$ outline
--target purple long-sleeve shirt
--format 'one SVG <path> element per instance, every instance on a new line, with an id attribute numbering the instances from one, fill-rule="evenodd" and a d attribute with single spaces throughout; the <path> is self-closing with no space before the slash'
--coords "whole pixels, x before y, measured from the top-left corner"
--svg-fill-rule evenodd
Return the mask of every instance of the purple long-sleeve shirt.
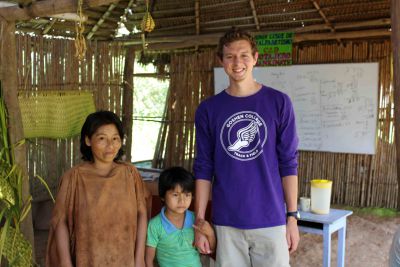
<path id="1" fill-rule="evenodd" d="M 217 225 L 230 226 L 242 229 L 251 229 L 276 226 L 286 224 L 286 218 L 284 204 L 284 196 L 281 177 L 292 175 L 297 175 L 297 154 L 298 138 L 296 132 L 294 111 L 290 99 L 285 93 L 264 86 L 254 95 L 243 97 L 235 97 L 228 94 L 224 91 L 202 102 L 197 109 L 195 118 L 196 132 L 196 158 L 194 164 L 195 179 L 205 179 L 213 182 L 212 189 L 212 215 L 213 223 Z"/>

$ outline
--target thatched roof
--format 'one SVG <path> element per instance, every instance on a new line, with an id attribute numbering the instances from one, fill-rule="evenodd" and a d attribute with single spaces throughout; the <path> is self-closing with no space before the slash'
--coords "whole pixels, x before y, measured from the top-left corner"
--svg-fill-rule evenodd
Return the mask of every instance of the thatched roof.
<path id="1" fill-rule="evenodd" d="M 222 0 L 149 0 L 148 9 L 154 19 L 156 25 L 154 30 L 146 35 L 147 42 L 151 44 L 162 43 L 169 43 L 172 48 L 178 48 L 215 43 L 216 37 L 233 25 L 255 32 L 288 31 L 296 32 L 296 41 L 313 40 L 341 39 L 365 37 L 390 36 L 390 0 Z M 141 22 L 146 12 L 146 0 L 122 0 L 118 1 L 102 1 L 109 4 L 91 7 L 86 3 L 84 12 L 87 17 L 84 34 L 88 39 L 107 40 L 124 40 L 139 46 L 141 42 Z M 26 32 L 75 37 L 75 22 L 45 15 L 27 20 L 17 20 L 17 29 Z M 16 1 L 8 0 L 0 0 L 0 17 L 6 7 L 1 7 L 1 3 L 19 3 L 20 7 L 27 9 L 52 0 L 20 0 Z M 117 37 L 116 32 L 123 25 L 132 33 L 128 36 Z M 77 4 L 79 0 L 70 0 Z M 157 48 L 164 48 L 161 44 Z M 154 50 L 158 45 L 153 45 Z"/>

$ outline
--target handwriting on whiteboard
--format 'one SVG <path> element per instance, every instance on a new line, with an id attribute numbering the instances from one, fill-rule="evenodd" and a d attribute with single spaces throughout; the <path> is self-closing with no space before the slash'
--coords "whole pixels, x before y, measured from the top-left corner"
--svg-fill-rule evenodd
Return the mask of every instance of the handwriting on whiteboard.
<path id="1" fill-rule="evenodd" d="M 254 69 L 254 78 L 259 82 L 288 94 L 292 100 L 296 116 L 297 129 L 300 141 L 299 150 L 325 151 L 351 153 L 375 154 L 377 116 L 378 76 L 378 63 L 355 63 L 350 64 L 297 65 L 286 67 L 259 67 Z M 216 68 L 214 72 L 215 76 L 215 89 L 216 93 L 227 87 L 228 79 L 222 68 Z"/>

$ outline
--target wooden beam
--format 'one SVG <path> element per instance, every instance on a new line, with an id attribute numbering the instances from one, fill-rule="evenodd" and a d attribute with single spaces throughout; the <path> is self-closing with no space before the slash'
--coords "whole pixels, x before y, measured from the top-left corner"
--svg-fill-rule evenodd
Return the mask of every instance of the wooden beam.
<path id="1" fill-rule="evenodd" d="M 135 73 L 134 72 L 133 77 L 150 78 L 155 78 L 159 79 L 160 78 L 165 79 L 170 78 L 169 73 L 162 74 L 154 73 Z M 189 51 L 192 52 L 196 50 L 194 50 Z"/>
<path id="2" fill-rule="evenodd" d="M 250 20 L 255 18 L 252 16 L 247 16 L 245 17 L 241 17 L 229 18 L 225 19 L 211 20 L 204 22 L 201 23 L 201 25 L 219 24 L 224 23 L 233 23 L 239 20 Z M 180 17 L 177 16 L 175 17 L 160 18 L 156 21 L 160 21 L 161 25 L 164 21 L 176 20 L 183 19 L 188 20 L 192 17 L 188 16 Z M 313 12 L 318 12 L 314 9 L 308 9 L 310 10 L 301 11 L 287 12 L 286 11 L 285 16 L 292 15 L 308 13 Z M 257 14 L 257 18 L 277 17 L 281 17 L 283 13 L 276 13 L 272 14 L 267 14 L 261 15 Z M 280 21 L 273 23 L 268 22 L 268 25 L 277 24 L 289 23 L 293 23 L 292 19 L 285 21 Z M 137 20 L 132 20 L 128 23 L 140 24 L 141 20 L 140 16 Z M 200 13 L 204 8 L 204 6 L 200 6 Z M 168 29 L 176 26 L 171 26 L 173 27 L 166 27 L 160 29 Z M 312 19 L 308 19 L 308 21 L 315 21 L 316 19 Z M 156 10 L 153 14 L 158 14 Z M 317 19 L 317 20 L 317 21 L 321 21 L 323 19 Z M 225 27 L 231 28 L 231 25 Z M 135 13 L 135 16 L 139 14 L 140 13 Z M 298 21 L 293 22 L 298 24 Z M 184 25 L 177 25 L 180 26 L 186 26 Z M 261 24 L 259 21 L 260 26 L 261 28 Z M 244 1 L 240 1 L 238 2 L 242 2 Z M 192 25 L 191 22 L 190 25 Z M 226 4 L 225 2 L 224 5 Z M 208 11 L 203 11 L 206 12 Z M 305 21 L 307 20 L 302 20 Z"/>
<path id="3" fill-rule="evenodd" d="M 126 50 L 124 71 L 123 82 L 123 106 L 122 123 L 124 127 L 126 134 L 126 142 L 124 151 L 126 156 L 126 161 L 131 162 L 131 156 L 132 140 L 133 136 L 132 135 L 133 113 L 133 102 L 134 82 L 133 78 L 135 57 L 135 51 L 134 47 L 128 47 Z"/>
<path id="4" fill-rule="evenodd" d="M 254 2 L 254 0 L 249 0 L 249 1 L 251 8 L 254 20 L 256 26 L 256 30 L 259 31 L 260 29 L 260 24 L 258 19 L 256 10 Z"/>
<path id="5" fill-rule="evenodd" d="M 390 19 L 378 19 L 376 20 L 372 20 L 356 22 L 348 23 L 338 23 L 334 24 L 334 28 L 337 30 L 342 29 L 347 29 L 369 27 L 377 27 L 388 26 L 392 23 Z M 308 26 L 302 27 L 301 27 L 293 29 L 294 32 L 299 32 L 297 33 L 304 32 L 317 31 L 326 30 L 330 30 L 330 28 L 325 24 L 316 24 Z"/>
<path id="6" fill-rule="evenodd" d="M 285 17 L 290 17 L 298 15 L 302 15 L 312 13 L 318 12 L 314 9 L 304 9 L 306 10 L 290 11 L 285 11 L 284 13 L 280 12 L 263 14 L 259 14 L 258 17 L 259 18 L 265 18 L 280 17 L 284 16 Z"/>
<path id="7" fill-rule="evenodd" d="M 196 18 L 192 15 L 185 15 L 185 16 L 167 17 L 157 18 L 157 22 L 162 23 L 170 22 L 183 21 L 194 21 L 195 19 Z M 136 24 L 140 24 L 142 20 L 142 18 L 141 18 L 134 20 L 130 20 L 131 22 Z"/>
<path id="8" fill-rule="evenodd" d="M 15 22 L 7 22 L 3 20 L 0 20 L 2 33 L 1 44 L 1 52 L 2 66 L 1 77 L 5 103 L 8 111 L 9 127 L 9 137 L 12 145 L 14 145 L 23 139 L 24 139 L 22 121 L 17 94 L 18 85 L 17 74 L 17 58 L 16 49 L 15 26 Z M 27 201 L 30 197 L 29 182 L 29 178 L 27 174 L 26 145 L 24 144 L 13 149 L 14 152 L 15 162 L 21 168 L 23 177 L 22 186 L 22 195 L 23 201 Z M 21 231 L 24 236 L 30 243 L 33 249 L 33 258 L 34 256 L 34 239 L 31 209 L 21 224 Z"/>
<path id="9" fill-rule="evenodd" d="M 187 23 L 189 24 L 176 25 L 167 27 L 157 28 L 157 32 L 164 31 L 169 31 L 173 30 L 180 29 L 192 28 L 196 26 L 195 23 Z"/>
<path id="10" fill-rule="evenodd" d="M 249 20 L 253 18 L 252 16 L 244 16 L 242 17 L 237 17 L 233 18 L 221 19 L 209 21 L 204 22 L 201 24 L 206 25 L 212 24 L 227 23 L 227 22 L 230 23 L 236 21 L 245 20 Z"/>
<path id="11" fill-rule="evenodd" d="M 61 14 L 56 14 L 51 16 L 51 17 L 62 20 L 66 20 L 70 21 L 79 22 L 81 21 L 81 19 L 77 13 L 63 13 Z M 87 15 L 83 15 L 83 20 L 85 23 L 88 19 L 88 17 Z"/>
<path id="12" fill-rule="evenodd" d="M 101 26 L 107 17 L 109 17 L 109 16 L 111 12 L 116 6 L 119 1 L 119 0 L 110 5 L 107 10 L 102 16 L 96 24 L 90 31 L 87 35 L 86 37 L 89 41 L 100 26 Z"/>
<path id="13" fill-rule="evenodd" d="M 391 0 L 391 10 L 392 32 L 391 39 L 393 54 L 392 52 L 393 62 L 393 80 L 394 102 L 395 136 L 396 153 L 397 177 L 398 184 L 397 209 L 400 210 L 400 55 L 399 57 L 400 51 L 400 0 Z"/>
<path id="14" fill-rule="evenodd" d="M 195 0 L 195 17 L 196 31 L 196 35 L 199 35 L 200 33 L 200 15 L 199 0 Z"/>
<path id="15" fill-rule="evenodd" d="M 155 15 L 153 16 L 161 17 L 161 15 L 165 15 L 172 14 L 172 15 L 180 13 L 190 13 L 194 11 L 194 8 L 192 7 L 187 7 L 183 8 L 169 9 L 159 10 L 155 10 L 152 12 L 152 16 Z M 141 18 L 147 13 L 145 12 L 134 12 L 132 16 L 136 18 L 136 17 Z"/>
<path id="16" fill-rule="evenodd" d="M 376 19 L 378 20 L 373 20 L 357 22 L 349 23 L 340 23 L 334 24 L 335 29 L 349 29 L 360 30 L 356 28 L 369 27 L 375 27 L 390 26 L 390 19 Z M 174 42 L 174 37 L 158 37 L 161 39 L 157 39 L 155 36 L 162 31 L 164 36 L 165 31 L 172 31 L 178 29 L 188 29 L 192 28 L 195 24 L 183 24 L 185 25 L 180 25 L 169 27 L 160 28 L 155 32 L 150 35 L 147 39 L 150 43 L 154 41 L 155 42 Z M 304 33 L 308 32 L 330 30 L 330 28 L 325 24 L 316 24 L 308 26 L 292 28 L 287 30 L 296 33 Z M 218 32 L 225 31 L 231 27 L 230 25 L 226 26 L 214 27 L 210 28 L 210 27 L 205 28 L 209 31 L 213 30 Z M 140 36 L 136 37 L 138 38 L 133 37 L 133 40 L 125 40 L 127 42 L 132 42 L 128 44 L 135 44 L 135 39 L 137 43 L 141 43 Z M 239 25 L 242 27 L 250 28 L 254 26 L 254 24 Z M 269 30 L 264 29 L 264 33 Z M 274 30 L 270 30 L 271 33 Z M 125 41 L 123 40 L 120 39 L 120 41 Z"/>
<path id="17" fill-rule="evenodd" d="M 200 34 L 200 13 L 199 0 L 195 0 L 195 31 L 197 36 L 201 35 Z M 195 48 L 196 52 L 198 49 L 198 45 L 196 45 Z"/>
<path id="18" fill-rule="evenodd" d="M 216 34 L 204 34 L 197 36 L 196 35 L 168 37 L 146 38 L 146 42 L 148 43 L 148 50 L 169 50 L 186 48 L 193 47 L 197 45 L 216 45 L 221 36 L 221 32 Z M 333 40 L 338 38 L 343 39 L 351 39 L 380 37 L 390 37 L 391 33 L 387 30 L 368 30 L 364 31 L 356 31 L 328 33 L 310 34 L 296 34 L 293 41 L 296 43 L 307 41 Z M 125 45 L 131 45 L 135 46 L 136 50 L 141 50 L 139 40 L 132 40 L 128 41 L 121 41 Z M 253 34 L 267 34 L 272 32 L 253 32 Z"/>
<path id="19" fill-rule="evenodd" d="M 319 13 L 320 15 L 324 20 L 326 24 L 334 34 L 335 30 L 336 31 L 334 27 L 320 7 L 318 3 L 315 0 L 311 0 L 312 3 Z M 339 39 L 336 40 L 341 44 L 341 40 Z"/>
<path id="20" fill-rule="evenodd" d="M 208 9 L 225 8 L 223 7 L 233 5 L 235 4 L 244 3 L 248 1 L 249 0 L 238 0 L 234 1 L 228 1 L 220 3 L 211 4 L 207 5 L 202 5 L 202 8 L 200 9 Z"/>
<path id="21" fill-rule="evenodd" d="M 321 40 L 331 40 L 337 38 L 349 39 L 356 38 L 379 37 L 389 37 L 391 33 L 389 30 L 383 29 L 376 30 L 352 31 L 329 33 L 312 33 L 306 34 L 304 33 L 295 35 L 294 40 L 296 42 L 310 41 Z M 213 45 L 217 44 L 218 40 L 222 35 L 222 33 L 215 33 L 213 34 L 203 34 L 198 36 L 194 35 L 180 36 L 158 37 L 147 37 L 146 41 L 149 45 L 153 44 L 162 43 L 182 43 L 182 45 L 189 44 L 207 45 L 208 44 Z M 137 37 L 133 40 L 125 40 L 127 41 L 119 40 L 126 45 L 136 45 L 141 44 L 141 39 Z M 259 32 L 250 32 L 254 35 L 268 34 L 274 31 L 263 31 Z"/>
<path id="22" fill-rule="evenodd" d="M 86 10 L 84 11 L 86 15 L 87 15 L 91 18 L 96 20 L 102 16 L 102 13 L 99 13 L 95 11 L 92 10 L 94 9 L 89 9 L 91 10 Z M 113 23 L 118 23 L 119 21 L 120 20 L 113 17 L 108 17 L 107 16 L 106 21 L 115 22 Z"/>
<path id="23" fill-rule="evenodd" d="M 331 23 L 328 19 L 324 13 L 321 9 L 319 5 L 315 0 L 311 0 L 311 1 L 315 8 L 328 26 L 328 27 L 332 29 L 332 32 L 336 31 L 335 30 Z"/>
<path id="24" fill-rule="evenodd" d="M 328 33 L 312 34 L 296 34 L 294 38 L 294 42 L 297 43 L 307 41 L 319 41 L 323 40 L 346 39 L 357 39 L 361 38 L 384 37 L 390 37 L 391 33 L 387 30 L 377 29 L 379 30 L 374 30 L 356 31 Z"/>
<path id="25" fill-rule="evenodd" d="M 45 0 L 34 2 L 28 6 L 20 8 L 19 6 L 15 6 L 0 8 L 0 17 L 7 21 L 28 20 L 37 17 L 47 17 L 56 14 L 72 12 L 77 12 L 77 5 L 78 1 L 74 0 Z M 110 4 L 117 1 L 115 0 L 85 0 L 83 6 L 84 9 L 104 5 Z"/>
<path id="26" fill-rule="evenodd" d="M 155 16 L 162 15 L 171 14 L 184 13 L 188 13 L 192 12 L 196 8 L 190 7 L 186 7 L 182 8 L 167 9 L 161 10 L 154 10 L 151 14 Z M 200 10 L 210 9 L 223 8 L 223 7 L 232 5 L 246 2 L 247 0 L 241 0 L 237 1 L 230 1 L 222 3 L 205 5 L 201 5 Z M 135 12 L 132 17 L 136 17 L 141 18 L 144 16 L 146 12 Z M 208 11 L 203 11 L 206 12 Z"/>
<path id="27" fill-rule="evenodd" d="M 205 28 L 205 31 L 209 32 L 207 33 L 218 32 L 226 32 L 227 30 L 232 28 L 232 26 L 230 25 L 226 25 L 224 26 L 219 26 L 209 27 Z M 236 27 L 247 30 L 248 31 L 254 30 L 255 23 L 249 23 L 247 24 L 241 24 L 236 26 Z M 271 29 L 264 29 L 264 31 L 269 30 Z M 269 26 L 265 23 L 264 24 L 265 26 Z M 261 24 L 260 25 L 261 27 Z"/>

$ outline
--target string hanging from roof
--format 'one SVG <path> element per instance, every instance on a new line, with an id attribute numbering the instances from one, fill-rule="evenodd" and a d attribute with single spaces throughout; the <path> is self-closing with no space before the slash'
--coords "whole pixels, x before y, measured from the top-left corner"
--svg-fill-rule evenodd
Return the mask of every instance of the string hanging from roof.
<path id="1" fill-rule="evenodd" d="M 84 58 L 86 50 L 86 42 L 85 38 L 83 34 L 85 29 L 84 24 L 85 18 L 83 12 L 82 5 L 83 7 L 83 0 L 78 0 L 78 4 L 77 13 L 79 17 L 79 21 L 76 22 L 75 27 L 76 33 L 75 44 L 75 48 L 76 52 L 75 53 L 75 57 L 77 57 L 79 61 L 82 61 Z"/>

